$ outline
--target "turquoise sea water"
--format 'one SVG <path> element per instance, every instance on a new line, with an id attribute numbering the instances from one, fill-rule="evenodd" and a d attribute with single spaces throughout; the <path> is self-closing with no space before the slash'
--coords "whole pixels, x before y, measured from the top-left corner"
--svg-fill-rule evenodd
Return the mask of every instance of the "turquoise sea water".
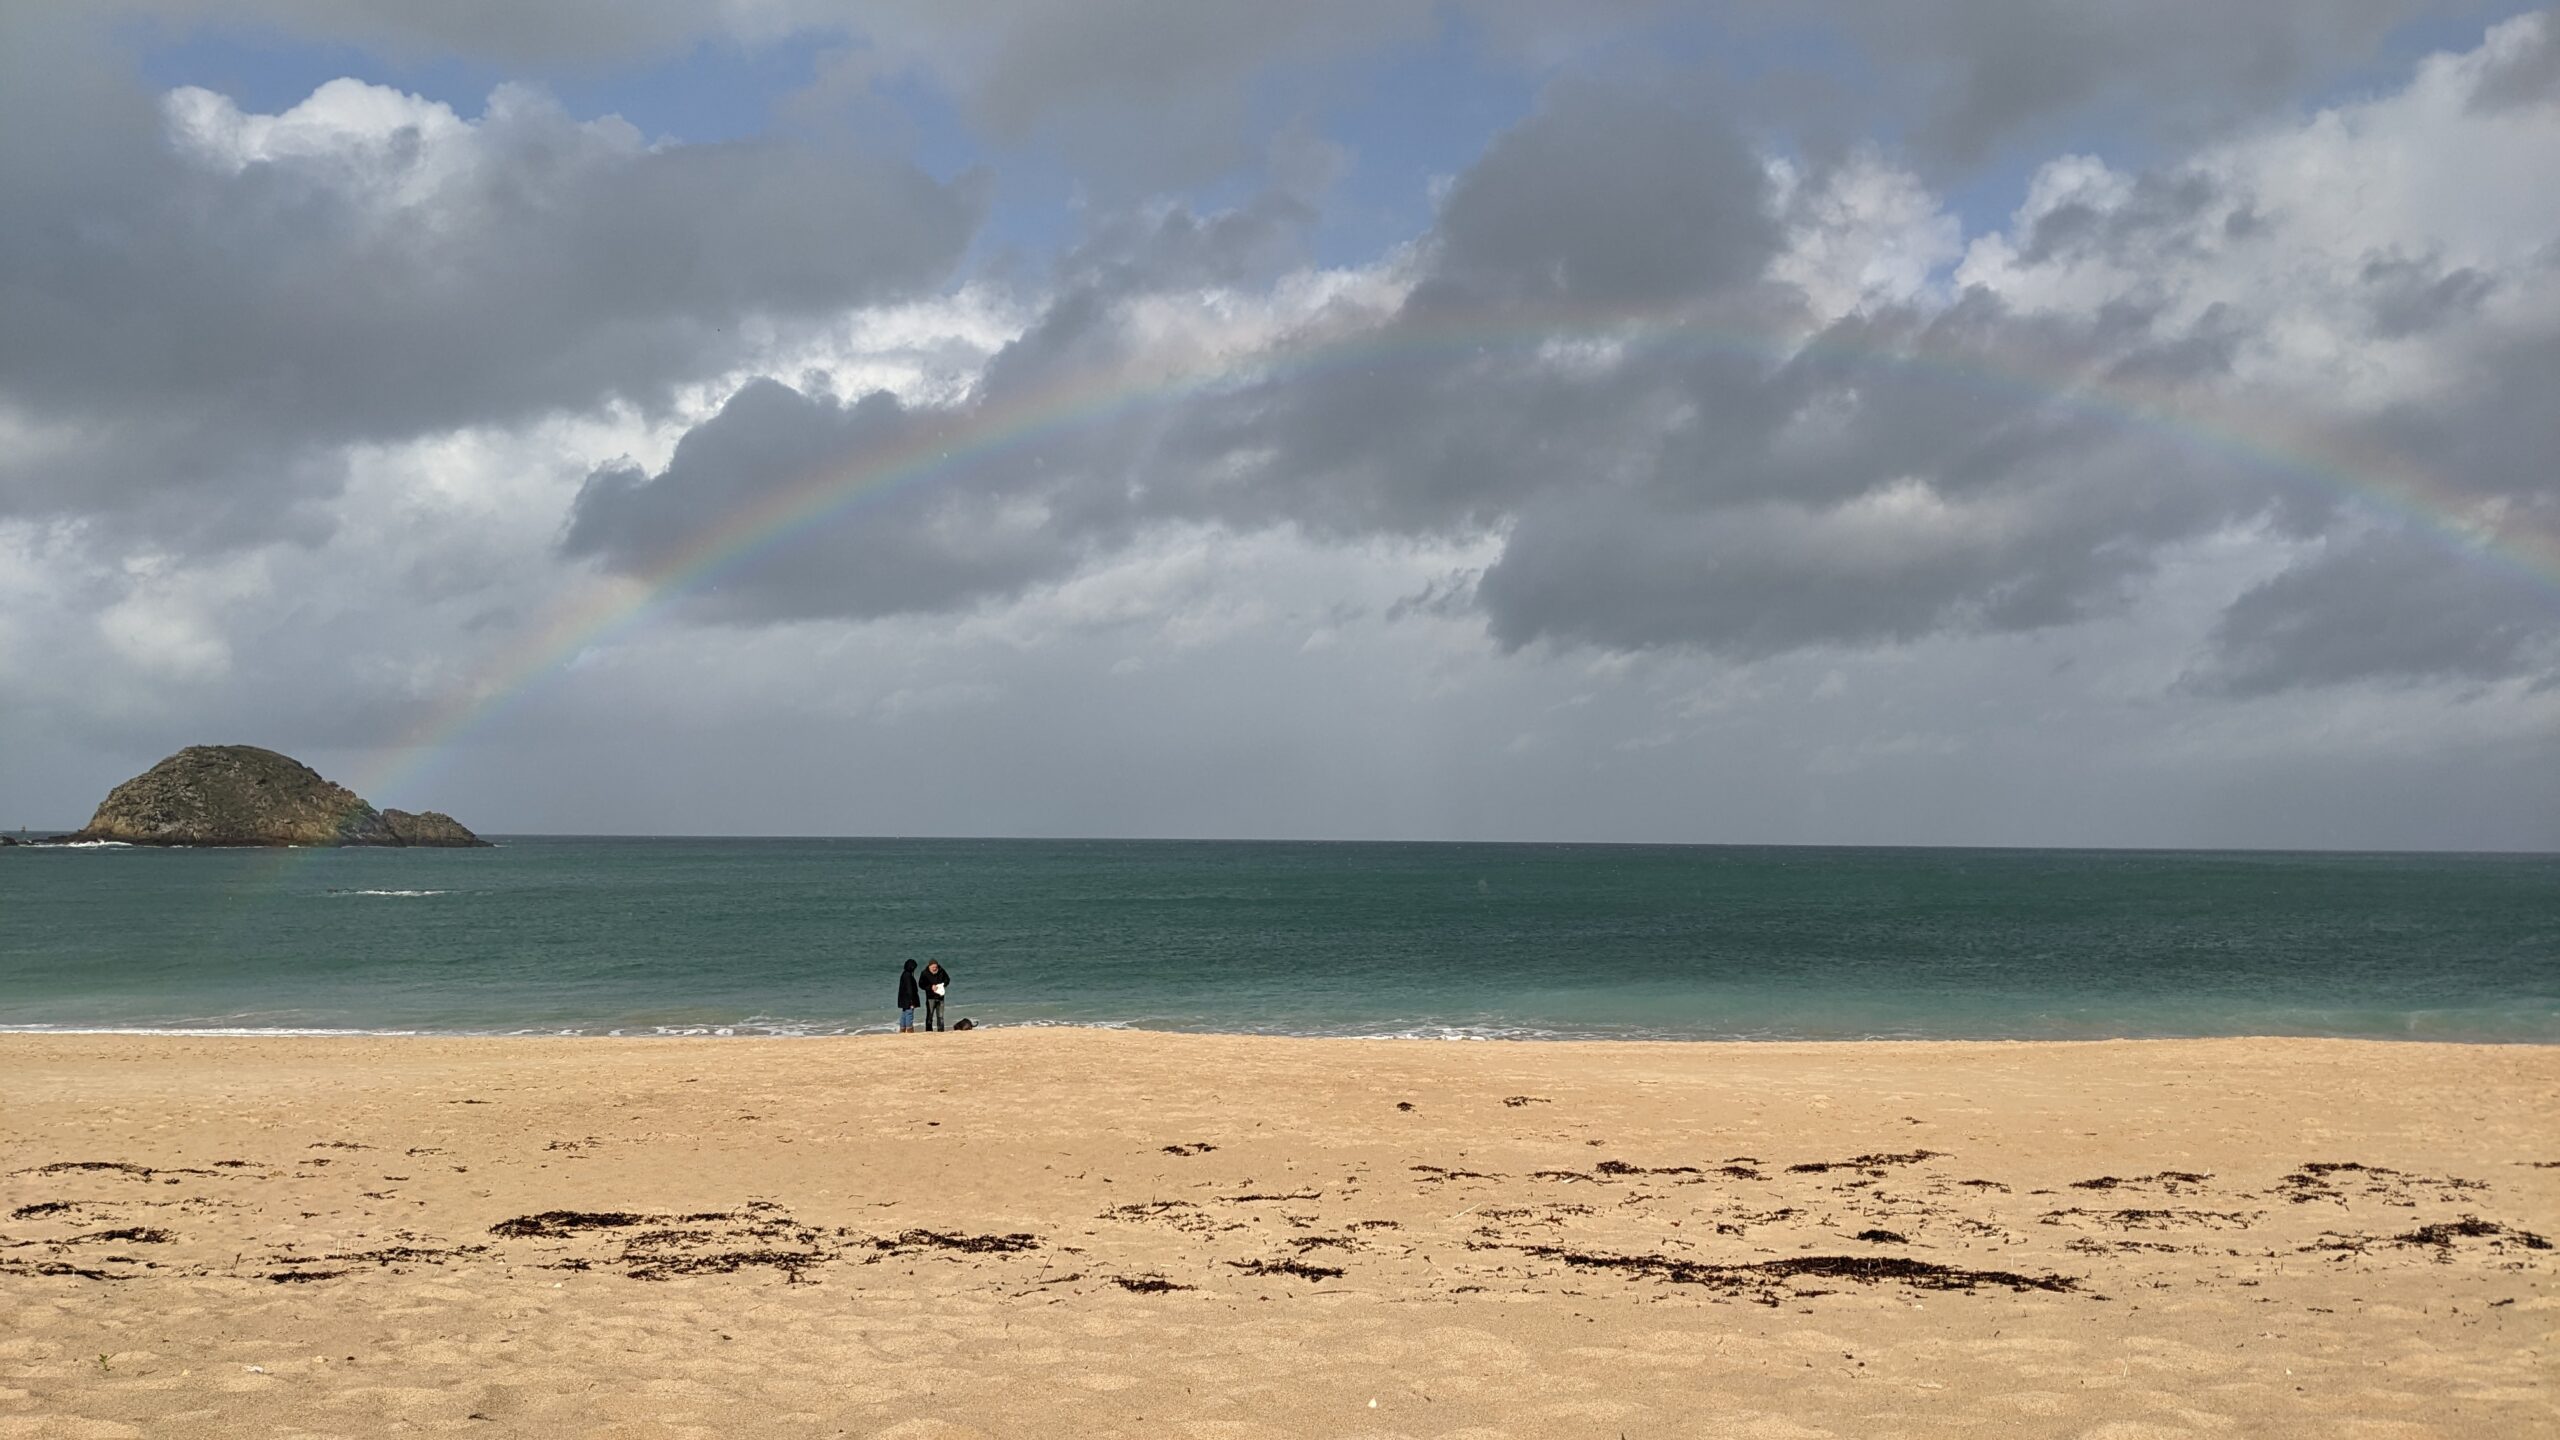
<path id="1" fill-rule="evenodd" d="M 2276 1034 L 2560 1042 L 2560 857 L 1434 844 L 515 838 L 479 851 L 0 849 L 0 1027 L 632 1033 L 827 1033 L 888 1027 L 899 960 L 939 957 L 956 976 L 951 1013 L 989 1024 L 1061 1023 L 1269 1033 L 1509 1037 L 1914 1038 Z"/>

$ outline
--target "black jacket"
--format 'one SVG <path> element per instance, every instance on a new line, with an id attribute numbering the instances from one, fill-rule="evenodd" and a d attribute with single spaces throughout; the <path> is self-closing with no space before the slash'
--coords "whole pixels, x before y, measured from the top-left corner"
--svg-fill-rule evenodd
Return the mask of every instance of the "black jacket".
<path id="1" fill-rule="evenodd" d="M 908 969 L 899 976 L 897 995 L 897 1006 L 902 1009 L 916 1008 L 921 1002 L 918 975 L 914 969 Z"/>
<path id="2" fill-rule="evenodd" d="M 947 969 L 937 971 L 919 971 L 916 978 L 920 993 L 927 991 L 932 984 L 941 983 L 946 987 L 946 995 L 951 982 L 951 976 Z"/>

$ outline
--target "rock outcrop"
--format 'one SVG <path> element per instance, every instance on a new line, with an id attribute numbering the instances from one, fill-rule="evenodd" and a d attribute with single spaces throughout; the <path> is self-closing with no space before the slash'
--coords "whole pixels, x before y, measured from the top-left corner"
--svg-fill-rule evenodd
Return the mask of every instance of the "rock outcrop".
<path id="1" fill-rule="evenodd" d="M 120 841 L 140 845 L 248 846 L 482 846 L 488 843 L 439 812 L 378 811 L 363 799 L 283 754 L 252 746 L 190 746 L 115 788 L 98 808 L 87 827 L 67 839 Z"/>
<path id="2" fill-rule="evenodd" d="M 380 812 L 384 824 L 399 844 L 406 846 L 478 846 L 487 844 L 449 815 L 436 811 L 413 813 L 397 809 L 387 809 Z"/>

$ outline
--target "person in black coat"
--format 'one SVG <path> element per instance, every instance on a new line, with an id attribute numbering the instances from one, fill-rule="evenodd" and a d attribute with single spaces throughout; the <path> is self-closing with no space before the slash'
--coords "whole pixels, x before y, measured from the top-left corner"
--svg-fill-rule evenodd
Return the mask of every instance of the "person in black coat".
<path id="1" fill-rule="evenodd" d="M 944 1021 L 946 994 L 951 978 L 949 972 L 937 961 L 929 961 L 918 978 L 922 989 L 927 1031 L 940 1031 L 945 1029 Z"/>
<path id="2" fill-rule="evenodd" d="M 915 1028 L 915 1012 L 920 1000 L 920 989 L 917 977 L 917 963 L 912 959 L 907 959 L 898 981 L 897 1002 L 900 1013 L 899 1033 L 912 1033 Z"/>

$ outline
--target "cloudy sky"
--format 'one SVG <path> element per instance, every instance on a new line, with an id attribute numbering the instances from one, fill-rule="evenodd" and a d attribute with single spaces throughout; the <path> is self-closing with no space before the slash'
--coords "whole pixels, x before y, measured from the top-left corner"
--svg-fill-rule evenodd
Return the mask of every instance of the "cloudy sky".
<path id="1" fill-rule="evenodd" d="M 0 26 L 0 825 L 76 825 L 107 788 L 188 742 L 282 748 L 384 804 L 444 808 L 486 831 L 1293 837 L 2560 849 L 2560 15 L 2470 0 L 1725 0 L 1710 4 L 1249 0 L 537 0 L 421 6 L 401 0 L 20 0 Z"/>

